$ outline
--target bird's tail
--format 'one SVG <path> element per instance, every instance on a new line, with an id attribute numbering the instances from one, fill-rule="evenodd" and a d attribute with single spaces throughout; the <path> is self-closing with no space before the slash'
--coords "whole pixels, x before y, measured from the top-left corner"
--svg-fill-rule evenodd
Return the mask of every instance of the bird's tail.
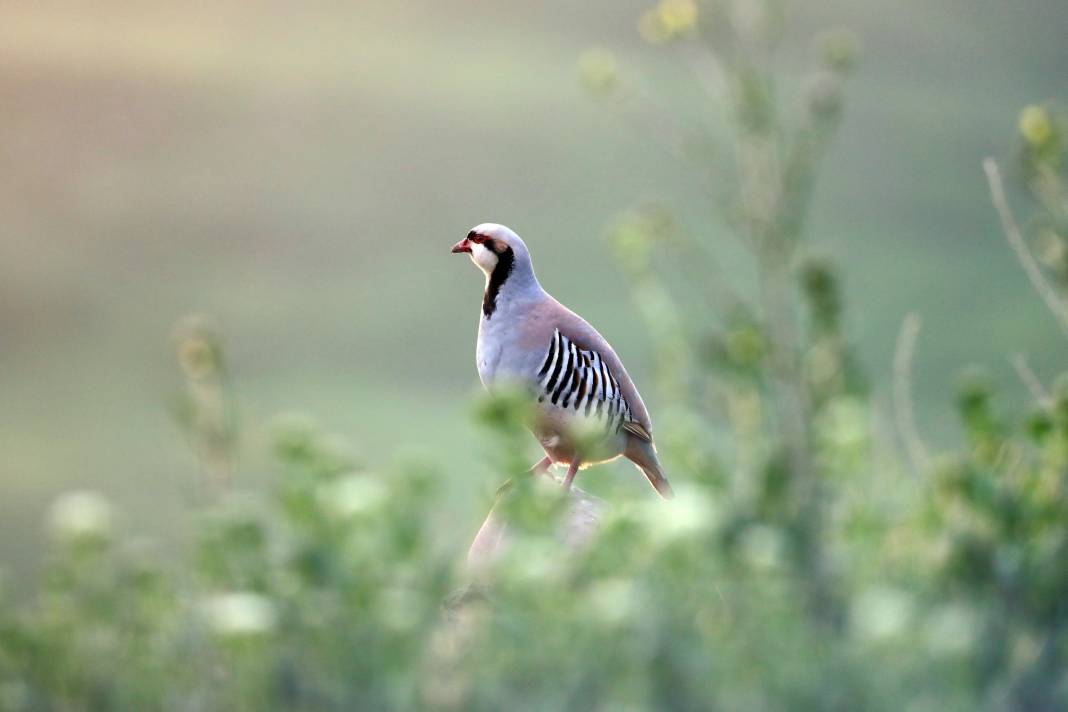
<path id="1" fill-rule="evenodd" d="M 663 472 L 654 448 L 652 444 L 635 438 L 630 438 L 623 454 L 637 466 L 645 475 L 653 487 L 662 498 L 671 500 L 675 494 Z"/>

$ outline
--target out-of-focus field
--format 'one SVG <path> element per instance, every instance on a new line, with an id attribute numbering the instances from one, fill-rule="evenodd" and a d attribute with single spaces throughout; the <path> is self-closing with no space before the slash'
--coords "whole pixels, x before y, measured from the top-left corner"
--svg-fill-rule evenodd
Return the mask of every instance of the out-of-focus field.
<path id="1" fill-rule="evenodd" d="M 604 331 L 642 384 L 650 347 L 601 237 L 617 213 L 642 200 L 662 199 L 731 260 L 733 249 L 689 167 L 680 165 L 584 94 L 575 81 L 575 58 L 591 44 L 615 50 L 630 78 L 667 106 L 691 109 L 676 119 L 686 127 L 722 121 L 716 102 L 696 91 L 684 63 L 644 47 L 633 26 L 642 1 L 553 2 L 287 3 L 7 3 L 0 8 L 0 523 L 0 563 L 22 569 L 39 551 L 41 513 L 58 491 L 99 488 L 119 501 L 131 528 L 157 533 L 181 527 L 195 464 L 166 410 L 180 383 L 167 340 L 172 323 L 189 311 L 214 314 L 225 334 L 249 432 L 243 477 L 250 482 L 271 472 L 261 446 L 264 425 L 277 410 L 302 409 L 361 445 L 376 468 L 408 453 L 445 460 L 454 480 L 447 489 L 458 528 L 471 528 L 498 478 L 486 470 L 467 404 L 477 385 L 473 356 L 481 284 L 474 268 L 447 250 L 471 225 L 488 220 L 510 224 L 528 240 L 544 285 Z M 820 185 L 811 231 L 816 248 L 844 265 L 851 332 L 879 392 L 885 392 L 895 335 L 903 315 L 915 309 L 925 318 L 915 375 L 921 426 L 934 439 L 955 436 L 948 419 L 951 377 L 963 362 L 984 362 L 1004 382 L 1013 378 L 1007 357 L 1023 349 L 1041 374 L 1052 374 L 1068 354 L 1001 237 L 979 168 L 981 157 L 1008 143 L 1019 107 L 1068 90 L 1068 4 L 1058 0 L 1011 3 L 818 1 L 790 25 L 795 42 L 783 65 L 806 56 L 806 31 L 833 20 L 857 29 L 865 43 L 864 63 L 849 87 L 844 126 Z M 583 475 L 609 478 L 610 468 Z"/>

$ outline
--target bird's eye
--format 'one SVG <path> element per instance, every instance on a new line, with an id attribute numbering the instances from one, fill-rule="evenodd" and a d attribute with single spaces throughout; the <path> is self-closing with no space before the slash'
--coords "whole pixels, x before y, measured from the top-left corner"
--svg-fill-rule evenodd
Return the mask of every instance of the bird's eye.
<path id="1" fill-rule="evenodd" d="M 485 240 L 485 236 L 479 234 L 472 231 L 468 234 L 467 238 L 468 240 L 477 244 L 483 244 Z"/>

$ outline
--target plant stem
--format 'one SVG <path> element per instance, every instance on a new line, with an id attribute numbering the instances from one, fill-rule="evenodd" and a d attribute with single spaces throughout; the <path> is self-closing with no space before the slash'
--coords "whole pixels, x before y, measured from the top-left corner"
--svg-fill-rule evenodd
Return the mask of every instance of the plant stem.
<path id="1" fill-rule="evenodd" d="M 1005 236 L 1016 255 L 1035 290 L 1058 322 L 1064 334 L 1068 337 L 1068 305 L 1061 299 L 1047 280 L 1035 258 L 1028 247 L 1017 225 L 1006 197 L 999 169 L 993 158 L 986 158 L 983 163 L 987 177 L 993 204 L 1000 217 Z"/>

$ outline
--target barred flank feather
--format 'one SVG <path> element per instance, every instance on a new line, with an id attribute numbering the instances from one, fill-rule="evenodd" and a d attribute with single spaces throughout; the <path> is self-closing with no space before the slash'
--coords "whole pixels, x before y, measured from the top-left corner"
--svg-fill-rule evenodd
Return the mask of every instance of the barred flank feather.
<path id="1" fill-rule="evenodd" d="M 606 432 L 617 432 L 622 428 L 640 438 L 651 439 L 644 427 L 633 421 L 631 409 L 621 392 L 619 384 L 608 365 L 597 351 L 578 348 L 575 343 L 557 329 L 554 333 L 538 373 L 541 402 L 548 399 L 551 403 L 599 421 L 604 421 Z"/>

